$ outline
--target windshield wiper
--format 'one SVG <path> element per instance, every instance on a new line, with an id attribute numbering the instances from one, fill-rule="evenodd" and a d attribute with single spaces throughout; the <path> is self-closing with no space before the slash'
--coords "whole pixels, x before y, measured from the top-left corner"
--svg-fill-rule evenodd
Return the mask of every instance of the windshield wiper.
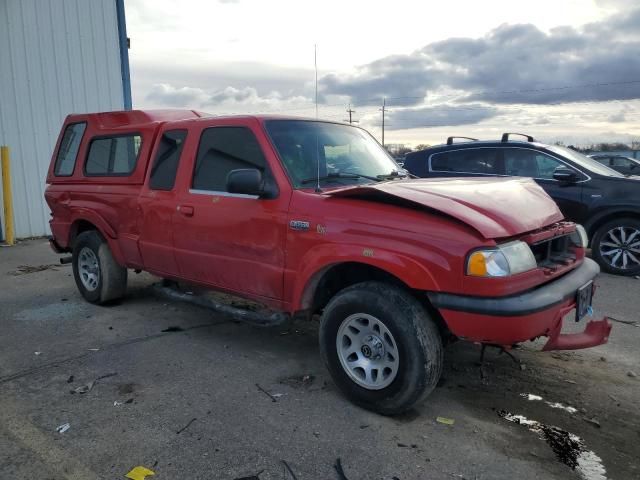
<path id="1" fill-rule="evenodd" d="M 378 182 L 382 180 L 381 178 L 349 172 L 331 172 L 324 176 L 309 178 L 305 179 L 300 182 L 302 184 L 306 184 L 313 183 L 319 181 L 334 179 L 343 179 L 341 178 L 352 179 L 363 178 Z"/>
<path id="2" fill-rule="evenodd" d="M 408 172 L 404 171 L 401 173 L 397 170 L 393 170 L 388 174 L 377 175 L 377 179 L 380 180 L 388 180 L 398 178 L 406 178 L 410 176 Z"/>

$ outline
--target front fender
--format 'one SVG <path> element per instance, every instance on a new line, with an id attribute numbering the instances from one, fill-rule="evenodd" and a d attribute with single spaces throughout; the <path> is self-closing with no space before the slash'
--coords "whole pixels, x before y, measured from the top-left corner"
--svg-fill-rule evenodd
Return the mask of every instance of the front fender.
<path id="1" fill-rule="evenodd" d="M 324 244 L 307 251 L 299 263 L 300 269 L 289 272 L 287 281 L 293 286 L 287 290 L 292 292 L 291 299 L 292 310 L 303 310 L 309 307 L 315 287 L 326 271 L 338 264 L 352 262 L 369 265 L 380 269 L 394 276 L 413 289 L 436 291 L 440 290 L 434 271 L 451 270 L 451 267 L 444 258 L 436 254 L 431 256 L 431 265 L 423 260 L 419 261 L 401 253 L 354 244 Z M 427 259 L 430 255 L 424 254 Z"/>

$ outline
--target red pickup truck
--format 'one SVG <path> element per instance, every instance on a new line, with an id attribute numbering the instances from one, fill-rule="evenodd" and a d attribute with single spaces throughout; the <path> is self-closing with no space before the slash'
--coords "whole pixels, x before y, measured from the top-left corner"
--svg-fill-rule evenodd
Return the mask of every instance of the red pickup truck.
<path id="1" fill-rule="evenodd" d="M 319 338 L 322 356 L 337 386 L 358 405 L 386 414 L 405 411 L 435 388 L 442 370 L 443 344 L 454 338 L 506 347 L 546 335 L 546 350 L 583 348 L 606 343 L 611 326 L 607 318 L 589 321 L 581 334 L 561 334 L 563 318 L 575 309 L 575 321 L 585 321 L 591 314 L 591 302 L 598 266 L 585 256 L 586 234 L 581 226 L 565 221 L 554 202 L 532 180 L 517 178 L 495 179 L 411 179 L 365 130 L 347 125 L 315 120 L 266 116 L 208 117 L 193 111 L 126 111 L 67 116 L 52 157 L 45 196 L 52 212 L 50 241 L 56 253 L 72 252 L 73 271 L 79 292 L 90 302 L 105 303 L 125 295 L 128 269 L 144 270 L 164 278 L 181 281 L 247 298 L 282 313 L 281 317 L 321 315 Z"/>

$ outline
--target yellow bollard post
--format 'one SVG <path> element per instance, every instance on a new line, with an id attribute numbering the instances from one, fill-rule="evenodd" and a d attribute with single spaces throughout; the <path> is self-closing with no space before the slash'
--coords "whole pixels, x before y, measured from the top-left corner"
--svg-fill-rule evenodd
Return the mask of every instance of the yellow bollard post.
<path id="1" fill-rule="evenodd" d="M 8 245 L 14 245 L 15 241 L 12 194 L 11 185 L 9 146 L 0 146 L 0 155 L 2 175 L 3 200 L 5 223 L 5 240 Z"/>

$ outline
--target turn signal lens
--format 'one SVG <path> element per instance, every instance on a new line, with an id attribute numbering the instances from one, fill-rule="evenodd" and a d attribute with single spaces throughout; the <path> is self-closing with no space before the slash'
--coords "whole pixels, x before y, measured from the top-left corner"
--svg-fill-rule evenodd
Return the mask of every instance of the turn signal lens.
<path id="1" fill-rule="evenodd" d="M 478 276 L 487 276 L 487 270 L 485 256 L 484 252 L 476 251 L 469 258 L 467 272 L 469 275 Z"/>

